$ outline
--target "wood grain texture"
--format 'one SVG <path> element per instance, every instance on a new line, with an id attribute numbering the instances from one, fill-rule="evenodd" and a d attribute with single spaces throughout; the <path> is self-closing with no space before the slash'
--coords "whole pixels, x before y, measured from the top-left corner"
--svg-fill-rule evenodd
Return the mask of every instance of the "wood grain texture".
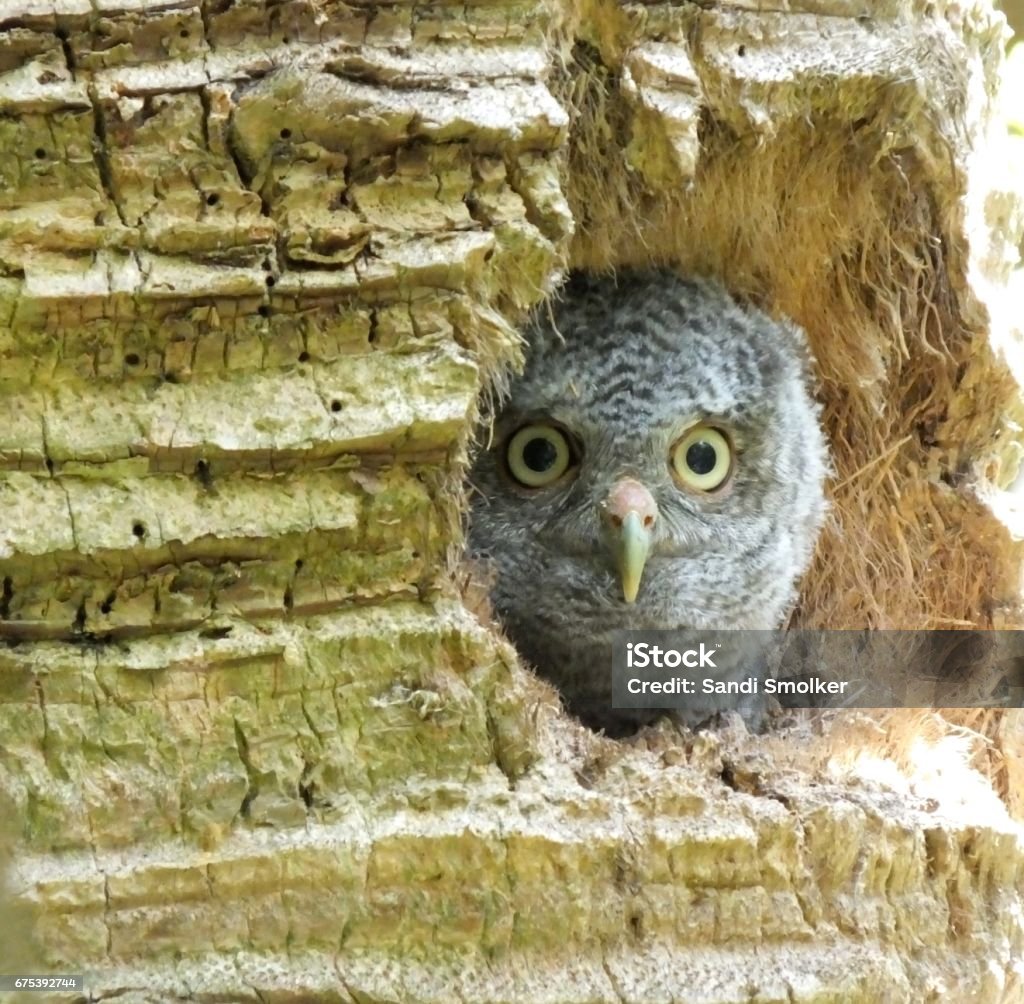
<path id="1" fill-rule="evenodd" d="M 586 732 L 559 713 L 555 694 L 525 671 L 501 636 L 466 611 L 459 589 L 463 469 L 478 413 L 523 351 L 514 327 L 567 266 L 659 259 L 711 274 L 806 326 L 815 344 L 837 466 L 834 528 L 805 591 L 804 622 L 880 622 L 870 595 L 907 598 L 894 624 L 1003 623 L 1017 616 L 1020 548 L 986 506 L 1016 470 L 1021 415 L 1012 324 L 997 302 L 1020 226 L 1019 202 L 982 163 L 1003 36 L 990 6 L 889 0 L 870 9 L 840 0 L 779 4 L 516 0 L 369 4 L 356 0 L 6 0 L 0 11 L 0 714 L 0 926 L 0 967 L 86 972 L 96 998 L 141 1001 L 348 1001 L 1010 1002 L 1024 1000 L 1024 839 L 989 782 L 960 756 L 943 780 L 893 763 L 875 775 L 840 759 L 886 760 L 885 727 L 874 721 L 830 751 L 827 737 L 654 732 L 622 746 Z M 1001 718 L 1010 805 L 1020 811 L 1019 727 Z"/>

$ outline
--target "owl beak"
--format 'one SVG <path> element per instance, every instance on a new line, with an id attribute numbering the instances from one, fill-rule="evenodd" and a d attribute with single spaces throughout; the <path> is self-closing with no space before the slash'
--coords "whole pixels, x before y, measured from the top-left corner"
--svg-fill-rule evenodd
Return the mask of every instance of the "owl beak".
<path id="1" fill-rule="evenodd" d="M 649 490 L 639 482 L 632 479 L 624 479 L 613 486 L 603 506 L 603 518 L 610 532 L 610 544 L 622 587 L 625 603 L 632 604 L 636 600 L 651 546 L 652 529 L 658 516 L 657 506 Z"/>
<path id="2" fill-rule="evenodd" d="M 644 527 L 641 515 L 634 510 L 625 515 L 616 544 L 616 559 L 625 601 L 630 604 L 634 603 L 639 592 L 643 572 L 650 549 L 650 531 Z"/>

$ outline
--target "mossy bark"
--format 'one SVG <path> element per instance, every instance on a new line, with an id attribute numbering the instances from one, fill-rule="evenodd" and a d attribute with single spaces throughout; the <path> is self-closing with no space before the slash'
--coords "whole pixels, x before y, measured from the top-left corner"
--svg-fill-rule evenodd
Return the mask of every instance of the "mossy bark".
<path id="1" fill-rule="evenodd" d="M 1024 1000 L 1024 840 L 978 765 L 1000 753 L 1001 795 L 1020 812 L 1020 719 L 1002 715 L 972 764 L 958 753 L 939 782 L 905 758 L 880 782 L 842 759 L 876 760 L 910 743 L 894 719 L 846 718 L 828 735 L 800 739 L 655 730 L 626 745 L 591 735 L 561 715 L 553 693 L 523 670 L 506 642 L 467 609 L 459 553 L 463 464 L 480 408 L 522 356 L 515 324 L 552 289 L 564 267 L 657 261 L 707 273 L 806 326 L 815 346 L 835 463 L 833 522 L 801 601 L 804 624 L 940 626 L 1015 622 L 1021 550 L 991 508 L 1009 511 L 1022 415 L 1012 328 L 998 301 L 1020 228 L 1020 201 L 991 174 L 990 115 L 1003 36 L 991 8 L 892 0 L 871 11 L 814 0 L 769 12 L 729 3 L 526 0 L 373 4 L 338 0 L 9 0 L 0 12 L 0 393 L 0 760 L 6 892 L 0 915 L 0 968 L 87 972 L 92 994 L 126 1001 L 823 1001 Z M 914 737 L 939 752 L 951 729 L 921 717 Z"/>

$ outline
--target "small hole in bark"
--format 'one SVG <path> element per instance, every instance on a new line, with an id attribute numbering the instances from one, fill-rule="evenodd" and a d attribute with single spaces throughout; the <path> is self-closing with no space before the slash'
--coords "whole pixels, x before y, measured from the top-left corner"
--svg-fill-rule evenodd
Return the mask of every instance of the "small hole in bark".
<path id="1" fill-rule="evenodd" d="M 297 357 L 299 362 L 307 362 L 310 358 L 310 354 L 306 351 L 301 351 Z"/>
<path id="2" fill-rule="evenodd" d="M 110 592 L 101 604 L 99 610 L 105 615 L 109 614 L 113 607 L 116 597 L 116 593 Z"/>
<path id="3" fill-rule="evenodd" d="M 181 29 L 179 33 L 180 38 L 184 39 L 189 37 L 189 33 L 188 29 Z"/>
<path id="4" fill-rule="evenodd" d="M 231 626 L 223 626 L 201 630 L 198 635 L 205 639 L 219 640 L 229 636 L 233 629 Z"/>
<path id="5" fill-rule="evenodd" d="M 270 308 L 266 305 L 262 305 L 258 307 L 257 313 L 261 316 L 265 318 L 270 316 Z"/>
<path id="6" fill-rule="evenodd" d="M 303 559 L 297 559 L 295 562 L 295 568 L 296 572 L 300 571 L 304 567 L 304 563 Z"/>
<path id="7" fill-rule="evenodd" d="M 337 400 L 332 400 L 330 406 L 332 412 L 336 413 L 342 411 L 342 405 L 341 401 Z"/>
<path id="8" fill-rule="evenodd" d="M 5 620 L 9 618 L 11 600 L 13 596 L 13 580 L 10 576 L 4 578 L 3 583 L 2 595 L 0 595 L 0 620 Z"/>
<path id="9" fill-rule="evenodd" d="M 292 134 L 291 129 L 286 127 L 281 129 L 279 134 L 281 139 L 286 140 L 291 138 Z"/>
<path id="10" fill-rule="evenodd" d="M 205 202 L 209 206 L 214 206 L 218 204 L 220 200 L 219 194 L 215 193 L 211 193 L 206 196 Z"/>
<path id="11" fill-rule="evenodd" d="M 737 53 L 739 57 L 744 57 L 746 53 L 746 46 L 741 44 L 737 49 Z"/>
<path id="12" fill-rule="evenodd" d="M 195 476 L 206 489 L 212 487 L 212 476 L 209 464 L 205 459 L 199 459 L 195 466 Z"/>
<path id="13" fill-rule="evenodd" d="M 40 160 L 46 159 L 47 153 L 45 149 L 41 148 L 37 148 L 34 152 L 35 157 Z"/>
<path id="14" fill-rule="evenodd" d="M 146 529 L 144 523 L 136 521 L 132 527 L 132 531 L 135 537 L 141 539 L 146 536 Z"/>
<path id="15" fill-rule="evenodd" d="M 265 259 L 262 263 L 262 269 L 265 271 L 270 271 L 272 267 L 270 261 Z"/>
<path id="16" fill-rule="evenodd" d="M 78 607 L 73 624 L 75 630 L 82 631 L 86 623 L 86 612 L 84 600 Z"/>
<path id="17" fill-rule="evenodd" d="M 127 353 L 124 358 L 126 365 L 133 366 L 139 365 L 140 361 L 140 356 L 136 353 Z"/>
<path id="18" fill-rule="evenodd" d="M 265 280 L 266 286 L 269 288 L 274 286 L 277 280 L 272 276 L 268 275 Z"/>
<path id="19" fill-rule="evenodd" d="M 286 610 L 291 610 L 294 604 L 293 597 L 293 593 L 291 587 L 287 587 L 284 593 L 283 600 L 283 604 Z"/>

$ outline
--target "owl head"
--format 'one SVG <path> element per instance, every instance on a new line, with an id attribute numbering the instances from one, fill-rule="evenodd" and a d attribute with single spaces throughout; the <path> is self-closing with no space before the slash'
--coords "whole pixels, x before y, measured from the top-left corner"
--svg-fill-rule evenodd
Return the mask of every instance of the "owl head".
<path id="1" fill-rule="evenodd" d="M 809 563 L 825 509 L 826 447 L 810 385 L 809 352 L 802 330 L 736 301 L 715 283 L 649 270 L 610 277 L 573 274 L 554 303 L 537 312 L 527 328 L 528 359 L 524 374 L 516 380 L 472 471 L 471 551 L 493 562 L 497 576 L 493 604 L 519 649 L 538 669 L 561 685 L 579 659 L 593 659 L 616 628 L 768 628 L 777 627 L 794 601 L 798 579 Z"/>

